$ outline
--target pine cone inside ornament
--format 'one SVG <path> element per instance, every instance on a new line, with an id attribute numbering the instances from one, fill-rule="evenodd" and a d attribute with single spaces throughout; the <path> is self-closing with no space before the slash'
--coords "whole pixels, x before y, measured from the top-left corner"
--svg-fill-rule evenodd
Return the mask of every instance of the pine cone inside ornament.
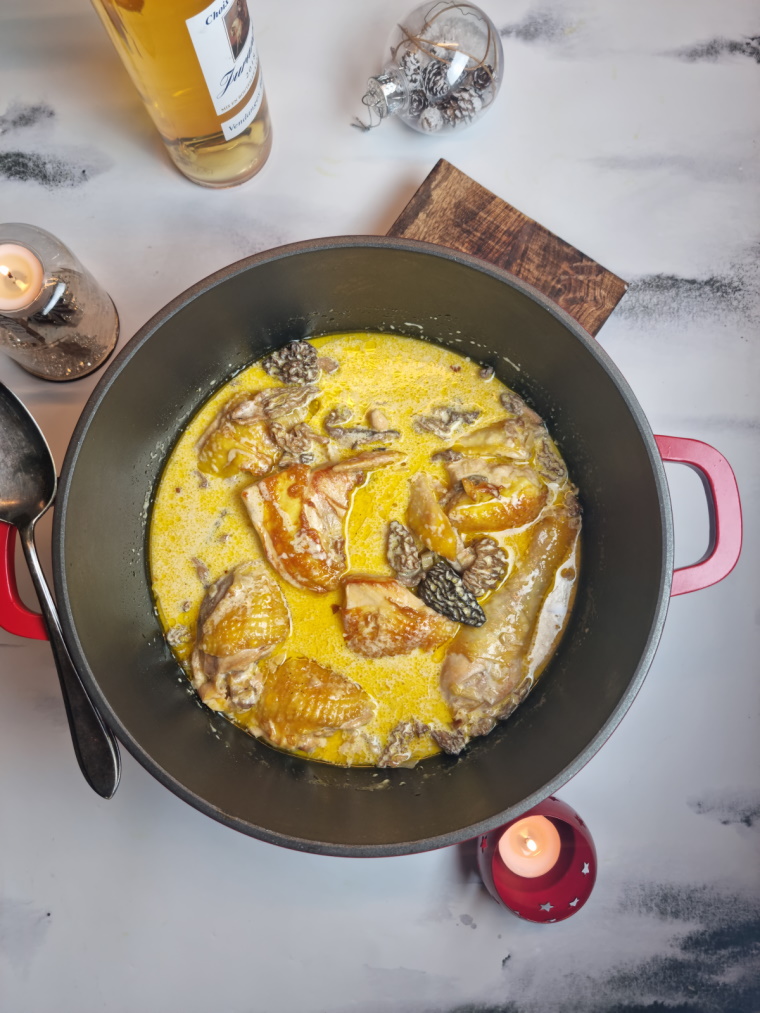
<path id="1" fill-rule="evenodd" d="M 427 106 L 427 98 L 424 91 L 419 88 L 412 90 L 409 96 L 409 114 L 414 117 L 420 116 Z"/>
<path id="2" fill-rule="evenodd" d="M 406 79 L 410 89 L 417 89 L 423 87 L 423 81 L 422 66 L 418 54 L 411 50 L 407 50 L 402 57 L 399 63 L 400 68 Z"/>
<path id="3" fill-rule="evenodd" d="M 471 74 L 471 86 L 479 95 L 486 91 L 491 86 L 493 79 L 493 69 L 488 64 L 477 67 Z"/>
<path id="4" fill-rule="evenodd" d="M 467 125 L 476 117 L 481 110 L 483 105 L 481 97 L 471 88 L 465 87 L 452 94 L 439 106 L 445 122 L 455 127 L 461 123 Z"/>
<path id="5" fill-rule="evenodd" d="M 437 106 L 430 106 L 421 113 L 419 120 L 419 125 L 422 130 L 427 133 L 432 133 L 436 132 L 442 128 L 444 121 L 441 111 Z"/>
<path id="6" fill-rule="evenodd" d="M 447 94 L 450 89 L 447 76 L 448 64 L 439 60 L 433 59 L 425 66 L 423 73 L 423 81 L 424 89 L 428 97 L 434 100 L 440 99 Z"/>

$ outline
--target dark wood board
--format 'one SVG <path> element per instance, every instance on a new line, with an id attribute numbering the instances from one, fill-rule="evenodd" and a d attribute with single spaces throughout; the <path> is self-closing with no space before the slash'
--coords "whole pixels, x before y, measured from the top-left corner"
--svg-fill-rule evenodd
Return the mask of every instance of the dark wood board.
<path id="1" fill-rule="evenodd" d="M 559 305 L 592 335 L 596 335 L 625 292 L 627 283 L 532 219 L 486 189 L 442 158 L 435 166 L 390 229 L 387 235 L 425 241 L 471 254 L 502 268 L 532 285 Z"/>

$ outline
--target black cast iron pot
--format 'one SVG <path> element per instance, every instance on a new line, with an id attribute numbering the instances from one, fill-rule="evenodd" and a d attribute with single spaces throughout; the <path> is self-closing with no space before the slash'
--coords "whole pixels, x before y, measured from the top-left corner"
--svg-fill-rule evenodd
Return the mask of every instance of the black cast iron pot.
<path id="1" fill-rule="evenodd" d="M 432 849 L 474 836 L 518 815 L 557 789 L 594 755 L 630 706 L 652 659 L 664 622 L 672 579 L 673 541 L 667 485 L 658 446 L 631 391 L 605 353 L 573 320 L 528 285 L 473 258 L 412 241 L 357 236 L 290 245 L 239 262 L 192 287 L 144 326 L 109 367 L 89 400 L 74 433 L 63 467 L 54 530 L 55 583 L 66 639 L 92 696 L 126 747 L 163 784 L 203 812 L 244 833 L 296 849 L 345 856 L 397 855 Z M 166 456 L 183 427 L 212 391 L 239 369 L 287 340 L 335 331 L 386 330 L 417 336 L 421 327 L 425 337 L 494 365 L 501 380 L 524 396 L 549 424 L 581 493 L 584 515 L 582 575 L 570 626 L 540 685 L 509 721 L 470 745 L 460 758 L 435 757 L 410 770 L 343 769 L 282 754 L 251 738 L 199 703 L 163 640 L 151 596 L 145 547 L 151 499 Z"/>

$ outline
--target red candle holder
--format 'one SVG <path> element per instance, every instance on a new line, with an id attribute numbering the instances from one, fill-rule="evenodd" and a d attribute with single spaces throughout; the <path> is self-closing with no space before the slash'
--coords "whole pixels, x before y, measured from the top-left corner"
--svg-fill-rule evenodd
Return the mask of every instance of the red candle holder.
<path id="1" fill-rule="evenodd" d="M 495 900 L 520 917 L 534 922 L 551 923 L 563 920 L 576 913 L 588 900 L 596 880 L 597 864 L 596 852 L 593 840 L 583 820 L 570 806 L 556 798 L 550 797 L 528 812 L 481 837 L 478 850 L 478 865 L 484 884 Z M 560 835 L 560 854 L 554 866 L 541 876 L 529 878 L 517 874 L 507 867 L 499 852 L 499 842 L 508 828 L 527 817 L 536 815 L 543 816 L 552 822 Z"/>

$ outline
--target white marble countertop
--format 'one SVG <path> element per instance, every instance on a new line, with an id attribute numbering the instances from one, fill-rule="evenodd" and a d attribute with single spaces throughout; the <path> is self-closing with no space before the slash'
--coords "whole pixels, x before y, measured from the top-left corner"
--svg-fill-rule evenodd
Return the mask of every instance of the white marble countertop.
<path id="1" fill-rule="evenodd" d="M 656 432 L 699 438 L 720 448 L 736 471 L 744 503 L 745 537 L 742 559 L 728 579 L 709 589 L 672 600 L 661 644 L 639 697 L 609 742 L 559 794 L 582 814 L 594 834 L 601 864 L 596 889 L 585 909 L 561 924 L 541 926 L 519 921 L 493 902 L 456 848 L 404 858 L 350 860 L 289 852 L 237 834 L 180 802 L 125 753 L 121 786 L 111 802 L 90 792 L 76 766 L 48 645 L 0 634 L 0 1006 L 9 1013 L 165 1011 L 423 1013 L 604 1013 L 671 1008 L 690 1013 L 750 1013 L 760 1008 L 760 814 L 758 502 L 760 259 L 758 243 L 760 106 L 760 9 L 754 0 L 640 0 L 634 5 L 592 0 L 490 0 L 487 9 L 502 33 L 507 71 L 499 101 L 479 124 L 458 136 L 428 138 L 391 121 L 367 136 L 348 128 L 367 75 L 379 69 L 382 40 L 408 6 L 399 0 L 261 2 L 250 5 L 272 110 L 275 148 L 263 172 L 243 187 L 214 193 L 192 185 L 175 172 L 94 13 L 84 0 L 4 0 L 0 22 L 0 220 L 36 223 L 62 238 L 96 275 L 119 308 L 123 344 L 154 312 L 189 285 L 244 255 L 290 241 L 324 235 L 384 232 L 440 156 L 633 283 L 598 338 L 628 378 Z M 100 374 L 62 387 L 36 380 L 0 354 L 0 378 L 33 410 L 60 465 L 78 413 Z M 699 479 L 687 468 L 669 465 L 679 566 L 697 560 L 707 545 L 708 517 Z M 13 175 L 14 150 L 56 169 L 56 185 Z M 38 105 L 36 123 L 22 127 L 13 111 Z M 49 558 L 49 520 L 40 537 Z"/>

